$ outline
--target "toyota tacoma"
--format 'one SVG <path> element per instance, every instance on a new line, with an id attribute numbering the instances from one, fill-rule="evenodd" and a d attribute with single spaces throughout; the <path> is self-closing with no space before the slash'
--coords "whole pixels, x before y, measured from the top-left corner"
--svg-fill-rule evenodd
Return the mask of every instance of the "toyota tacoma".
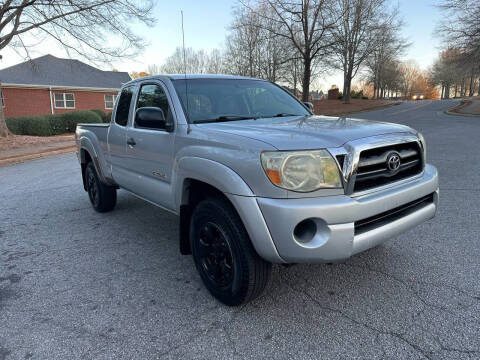
<path id="1" fill-rule="evenodd" d="M 116 100 L 110 124 L 81 124 L 77 126 L 76 137 L 84 187 L 95 210 L 101 212 L 113 210 L 119 188 L 179 216 L 179 246 L 181 254 L 192 254 L 198 272 L 207 289 L 221 302 L 233 306 L 247 302 L 257 297 L 267 285 L 272 264 L 336 262 L 371 248 L 435 216 L 439 197 L 437 169 L 426 163 L 426 143 L 420 133 L 407 126 L 342 117 L 315 116 L 310 103 L 303 103 L 282 87 L 264 80 L 234 76 L 212 75 L 165 75 L 137 79 L 123 85 Z"/>

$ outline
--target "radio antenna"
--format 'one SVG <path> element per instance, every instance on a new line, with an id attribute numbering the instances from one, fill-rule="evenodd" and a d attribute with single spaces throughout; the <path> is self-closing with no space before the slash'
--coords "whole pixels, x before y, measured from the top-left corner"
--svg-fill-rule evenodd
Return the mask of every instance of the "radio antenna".
<path id="1" fill-rule="evenodd" d="M 188 93 L 187 74 L 187 70 L 186 55 L 185 44 L 184 25 L 183 10 L 181 10 L 181 15 L 182 35 L 183 54 L 184 68 L 184 76 L 185 88 L 186 108 L 187 112 L 186 116 L 187 124 L 187 132 L 190 132 L 189 115 L 189 104 Z"/>

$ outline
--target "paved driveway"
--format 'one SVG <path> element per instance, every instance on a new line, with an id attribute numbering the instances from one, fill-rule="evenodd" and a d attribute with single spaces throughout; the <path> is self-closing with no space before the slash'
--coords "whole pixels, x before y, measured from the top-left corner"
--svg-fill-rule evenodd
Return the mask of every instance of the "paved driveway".
<path id="1" fill-rule="evenodd" d="M 413 230 L 342 264 L 302 265 L 286 268 L 275 266 L 272 280 L 262 297 L 243 307 L 230 309 L 215 301 L 202 286 L 191 258 L 179 255 L 177 242 L 178 222 L 175 217 L 122 191 L 115 212 L 101 215 L 93 211 L 82 188 L 78 164 L 73 153 L 0 168 L 0 359 L 68 359 L 245 358 L 306 359 L 385 358 L 478 359 L 480 355 L 480 120 L 473 118 L 448 116 L 442 112 L 454 103 L 422 101 L 408 103 L 358 116 L 408 124 L 423 132 L 428 142 L 428 160 L 439 168 L 441 176 L 441 201 L 438 216 Z"/>

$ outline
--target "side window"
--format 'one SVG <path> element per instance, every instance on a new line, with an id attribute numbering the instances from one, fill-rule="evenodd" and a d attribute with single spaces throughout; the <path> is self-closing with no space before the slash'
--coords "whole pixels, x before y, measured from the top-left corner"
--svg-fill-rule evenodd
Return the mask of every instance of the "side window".
<path id="1" fill-rule="evenodd" d="M 122 90 L 120 96 L 117 107 L 115 117 L 115 122 L 119 125 L 126 126 L 128 122 L 128 117 L 132 98 L 133 94 L 132 87 L 127 87 Z"/>
<path id="2" fill-rule="evenodd" d="M 158 85 L 152 84 L 146 84 L 141 87 L 138 97 L 136 109 L 144 107 L 156 107 L 161 108 L 167 121 L 167 122 L 171 121 L 171 113 L 168 102 L 166 94 L 162 87 Z"/>

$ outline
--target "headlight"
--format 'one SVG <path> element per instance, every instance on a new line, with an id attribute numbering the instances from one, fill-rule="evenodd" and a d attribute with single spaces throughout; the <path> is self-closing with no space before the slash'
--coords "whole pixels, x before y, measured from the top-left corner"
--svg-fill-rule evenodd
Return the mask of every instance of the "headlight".
<path id="1" fill-rule="evenodd" d="M 417 98 L 417 96 L 415 94 L 412 98 L 414 99 L 412 100 L 416 100 Z"/>
<path id="2" fill-rule="evenodd" d="M 426 142 L 424 136 L 419 132 L 418 131 L 417 135 L 419 138 L 422 145 L 423 151 L 424 164 L 425 162 L 426 164 L 426 154 L 427 156 L 426 149 Z"/>
<path id="3" fill-rule="evenodd" d="M 310 192 L 322 188 L 341 188 L 342 186 L 337 164 L 328 151 L 324 150 L 315 150 L 313 151 L 285 151 L 263 152 L 261 155 L 261 160 L 262 166 L 267 176 L 273 184 L 285 189 L 300 192 Z"/>

